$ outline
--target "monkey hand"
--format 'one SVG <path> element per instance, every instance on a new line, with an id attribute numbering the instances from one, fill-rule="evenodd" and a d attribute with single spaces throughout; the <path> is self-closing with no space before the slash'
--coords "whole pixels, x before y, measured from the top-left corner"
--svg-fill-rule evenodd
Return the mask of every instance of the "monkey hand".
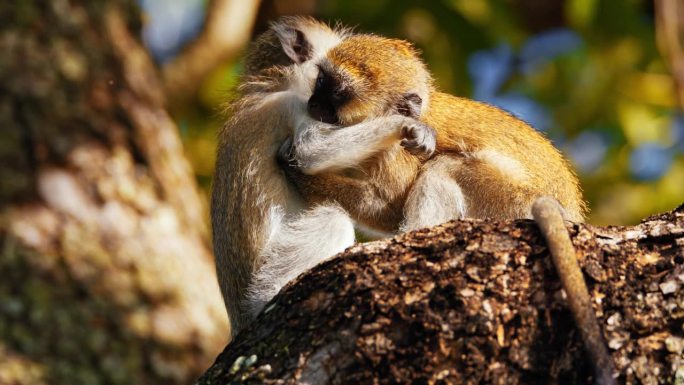
<path id="1" fill-rule="evenodd" d="M 433 128 L 422 123 L 416 120 L 411 120 L 402 127 L 400 135 L 402 139 L 400 143 L 409 153 L 419 156 L 421 155 L 429 157 L 434 153 L 436 146 L 436 132 Z"/>
<path id="2" fill-rule="evenodd" d="M 294 154 L 295 150 L 292 144 L 292 139 L 288 138 L 280 147 L 276 156 L 276 160 L 285 177 L 294 189 L 301 192 L 300 188 L 304 188 L 309 184 L 313 177 L 310 176 L 302 172 Z"/>
<path id="3" fill-rule="evenodd" d="M 278 164 L 286 173 L 288 169 L 296 169 L 296 161 L 294 157 L 293 150 L 292 139 L 288 137 L 279 148 L 276 156 L 276 160 Z"/>
<path id="4" fill-rule="evenodd" d="M 314 173 L 310 171 L 311 168 L 307 161 L 306 157 L 302 157 L 297 151 L 296 147 L 294 146 L 292 138 L 288 137 L 279 148 L 276 158 L 276 160 L 279 166 L 285 173 L 289 177 L 301 176 L 307 174 Z"/>
<path id="5" fill-rule="evenodd" d="M 305 177 L 306 176 L 302 171 L 300 163 L 297 159 L 294 146 L 293 146 L 291 138 L 287 138 L 280 147 L 276 156 L 276 160 L 280 168 L 291 181 L 296 181 Z"/>

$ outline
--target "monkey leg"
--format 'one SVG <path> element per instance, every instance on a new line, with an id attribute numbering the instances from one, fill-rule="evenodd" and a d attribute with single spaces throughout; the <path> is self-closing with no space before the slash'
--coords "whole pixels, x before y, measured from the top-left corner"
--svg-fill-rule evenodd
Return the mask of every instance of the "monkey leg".
<path id="1" fill-rule="evenodd" d="M 514 219 L 525 218 L 532 218 L 531 207 L 534 199 L 545 194 L 532 186 L 532 181 L 528 179 L 522 167 L 516 161 L 495 154 L 484 156 L 476 153 L 458 157 L 460 163 L 458 167 L 452 168 L 451 176 L 461 188 L 465 199 L 466 211 L 465 216 L 477 218 Z"/>
<path id="2" fill-rule="evenodd" d="M 414 119 L 399 115 L 393 115 L 385 117 L 375 118 L 347 127 L 341 127 L 316 121 L 307 117 L 299 123 L 292 142 L 285 142 L 279 152 L 281 156 L 295 163 L 300 171 L 310 175 L 334 171 L 357 166 L 379 152 L 387 149 L 399 140 L 406 150 L 415 155 L 430 155 L 434 152 L 436 144 L 436 133 L 434 129 Z"/>
<path id="3" fill-rule="evenodd" d="M 460 186 L 451 174 L 455 170 L 461 167 L 461 160 L 450 155 L 438 155 L 424 164 L 420 173 L 410 190 L 404 208 L 404 218 L 399 230 L 403 232 L 428 227 L 443 223 L 453 219 L 464 218 L 466 211 L 466 201 Z"/>
<path id="4" fill-rule="evenodd" d="M 262 264 L 258 269 L 247 289 L 247 294 L 244 307 L 250 318 L 254 318 L 262 309 L 280 290 L 286 284 L 305 271 L 352 245 L 356 239 L 352 221 L 344 210 L 335 204 L 326 204 L 317 206 L 303 213 L 291 218 L 281 216 L 274 225 L 273 230 L 261 255 Z"/>

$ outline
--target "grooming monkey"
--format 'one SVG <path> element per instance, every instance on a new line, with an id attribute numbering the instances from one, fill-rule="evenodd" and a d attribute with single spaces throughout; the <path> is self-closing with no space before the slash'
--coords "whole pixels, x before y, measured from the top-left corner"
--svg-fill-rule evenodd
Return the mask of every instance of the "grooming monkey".
<path id="1" fill-rule="evenodd" d="M 292 131 L 292 120 L 306 114 L 306 103 L 316 78 L 317 68 L 313 63 L 346 36 L 346 30 L 335 29 L 309 18 L 289 17 L 277 22 L 252 45 L 245 62 L 245 76 L 240 87 L 241 97 L 230 105 L 231 118 L 220 133 L 211 209 L 214 250 L 220 286 L 231 322 L 233 336 L 243 328 L 280 289 L 283 285 L 307 269 L 354 244 L 353 224 L 347 214 L 337 205 L 322 200 L 308 207 L 303 202 L 276 163 L 276 152 Z M 413 152 L 432 151 L 421 147 L 419 143 L 434 143 L 434 131 L 414 119 L 398 116 L 394 124 L 404 124 L 402 137 L 406 139 L 404 147 Z M 429 139 L 417 141 L 416 136 Z"/>
<path id="2" fill-rule="evenodd" d="M 550 142 L 526 123 L 495 107 L 435 91 L 423 63 L 407 42 L 370 35 L 351 35 L 331 49 L 317 64 L 319 71 L 312 95 L 307 102 L 308 114 L 294 120 L 295 132 L 291 141 L 285 142 L 280 152 L 285 171 L 308 202 L 334 199 L 355 219 L 369 227 L 385 231 L 408 230 L 435 225 L 453 219 L 466 217 L 507 219 L 534 218 L 544 234 L 586 347 L 592 358 L 598 383 L 614 384 L 612 362 L 591 304 L 591 300 L 563 220 L 583 221 L 586 209 L 576 177 L 566 161 Z M 427 125 L 436 131 L 436 145 L 433 157 L 414 156 L 409 149 L 422 149 L 425 155 L 431 155 L 434 144 Z M 411 145 L 405 148 L 407 140 L 400 139 L 407 130 L 421 133 L 413 136 Z M 400 123 L 401 115 L 418 118 L 425 124 Z"/>
<path id="3" fill-rule="evenodd" d="M 307 200 L 334 199 L 350 212 L 352 217 L 373 228 L 387 231 L 408 230 L 442 223 L 450 219 L 466 217 L 508 219 L 531 218 L 532 203 L 540 196 L 553 196 L 564 208 L 568 220 L 583 221 L 585 208 L 578 182 L 567 162 L 549 141 L 527 124 L 498 108 L 463 98 L 459 98 L 434 90 L 427 69 L 410 45 L 404 41 L 369 35 L 352 35 L 333 48 L 318 63 L 319 73 L 313 93 L 308 102 L 309 115 L 298 118 L 290 150 L 284 149 L 286 158 L 300 174 L 288 169 L 294 182 Z M 397 124 L 383 124 L 403 118 L 394 114 L 393 108 L 401 100 L 410 100 L 408 109 L 426 125 L 437 132 L 435 155 L 427 160 L 408 156 L 401 146 Z M 434 202 L 445 199 L 443 191 L 450 191 L 451 202 Z"/>
<path id="4" fill-rule="evenodd" d="M 308 248 L 307 243 L 319 236 L 343 234 L 351 228 L 343 211 L 334 206 L 323 206 L 295 217 L 285 215 L 301 207 L 291 189 L 274 168 L 270 158 L 286 135 L 287 117 L 293 114 L 297 117 L 297 96 L 306 95 L 307 89 L 298 88 L 298 82 L 307 78 L 294 67 L 317 57 L 342 40 L 340 34 L 310 20 L 290 19 L 275 25 L 256 45 L 247 61 L 247 73 L 256 76 L 242 87 L 245 96 L 233 106 L 235 115 L 222 134 L 213 201 L 212 215 L 217 263 L 221 284 L 235 332 L 286 282 L 305 269 L 336 252 L 333 244 L 343 247 L 353 242 L 353 234 L 342 241 L 334 237 L 322 239 L 320 244 Z M 391 103 L 380 105 L 370 98 L 368 106 L 376 107 L 384 115 L 374 121 L 361 122 L 372 115 L 372 109 L 365 114 L 350 114 L 347 123 L 359 122 L 359 126 L 378 133 L 382 127 L 391 131 L 390 138 L 371 141 L 377 149 L 404 137 L 404 149 L 429 154 L 434 143 L 430 129 L 398 116 L 383 116 L 395 112 L 409 117 L 418 110 L 423 113 L 433 92 L 429 87 L 428 95 L 415 92 L 397 94 Z M 450 189 L 428 188 L 421 196 L 448 200 L 449 196 L 439 194 Z M 305 149 L 306 139 L 316 138 L 315 126 L 310 126 L 306 136 L 299 135 L 298 149 Z M 424 181 L 439 181 L 439 174 L 449 175 L 446 168 Z M 396 229 L 398 221 L 379 219 L 374 219 Z M 557 207 L 542 202 L 539 206 L 558 213 Z M 363 148 L 351 149 L 362 162 Z M 413 165 L 420 163 L 403 154 L 404 161 Z M 594 316 L 586 302 L 582 308 Z M 316 170 L 317 162 L 310 162 L 311 170 Z M 392 144 L 394 152 L 405 151 Z M 440 207 L 453 207 L 448 201 Z M 239 148 L 250 150 L 240 155 Z M 376 157 L 374 150 L 365 153 Z M 499 160 L 493 155 L 484 159 Z M 398 201 L 402 199 L 400 194 L 393 197 Z M 461 187 L 447 183 L 445 187 Z M 325 224 L 340 224 L 336 228 Z M 316 246 L 330 251 L 325 253 Z M 315 105 L 309 108 L 315 112 Z"/>
<path id="5" fill-rule="evenodd" d="M 345 31 L 335 30 L 310 18 L 292 17 L 281 19 L 252 44 L 245 62 L 245 76 L 239 89 L 241 96 L 229 106 L 231 117 L 220 132 L 211 208 L 214 251 L 219 282 L 231 323 L 231 333 L 234 337 L 261 309 L 266 302 L 287 282 L 322 260 L 343 250 L 354 242 L 353 225 L 346 213 L 337 205 L 324 203 L 320 205 L 306 206 L 285 178 L 276 161 L 276 154 L 280 145 L 291 132 L 291 114 L 302 109 L 310 92 L 309 81 L 302 80 L 306 75 L 306 62 L 319 57 L 342 39 Z"/>

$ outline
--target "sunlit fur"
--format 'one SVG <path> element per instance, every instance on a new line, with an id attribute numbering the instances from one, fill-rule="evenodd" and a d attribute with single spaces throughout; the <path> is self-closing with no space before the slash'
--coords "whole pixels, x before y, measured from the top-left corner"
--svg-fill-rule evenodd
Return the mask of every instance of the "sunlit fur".
<path id="1" fill-rule="evenodd" d="M 466 201 L 460 186 L 453 178 L 448 177 L 451 171 L 461 166 L 460 161 L 453 156 L 435 156 L 425 164 L 409 191 L 404 209 L 404 217 L 399 230 L 404 231 L 437 225 L 453 219 L 465 218 L 467 211 Z"/>
<path id="2" fill-rule="evenodd" d="M 531 218 L 531 205 L 537 197 L 550 196 L 558 200 L 565 209 L 567 220 L 583 221 L 586 209 L 577 178 L 562 155 L 546 138 L 523 121 L 496 107 L 439 92 L 433 86 L 429 74 L 413 48 L 408 43 L 372 35 L 353 35 L 328 52 L 319 65 L 338 77 L 338 81 L 352 88 L 353 99 L 337 111 L 340 122 L 359 123 L 332 130 L 323 123 L 312 123 L 312 127 L 298 127 L 297 131 L 320 131 L 295 145 L 294 159 L 306 159 L 304 173 L 293 173 L 291 177 L 309 203 L 333 198 L 357 220 L 369 227 L 385 231 L 408 230 L 462 217 L 509 219 Z M 393 104 L 406 92 L 415 92 L 423 98 L 421 121 L 437 131 L 437 150 L 430 161 L 408 154 L 398 143 L 397 124 L 412 124 L 409 120 L 388 125 Z"/>
<path id="3" fill-rule="evenodd" d="M 246 312 L 248 316 L 255 317 L 272 297 L 276 295 L 284 285 L 328 257 L 341 252 L 353 243 L 355 238 L 353 226 L 346 212 L 334 204 L 319 206 L 288 216 L 283 213 L 280 206 L 271 206 L 272 210 L 269 217 L 271 233 L 260 256 L 263 260 L 263 264 L 255 273 L 246 293 Z"/>
<path id="4" fill-rule="evenodd" d="M 414 93 L 421 97 L 423 108 L 428 105 L 432 83 L 430 74 L 410 43 L 400 40 L 373 35 L 352 35 L 330 50 L 319 65 L 334 74 L 352 90 L 353 96 L 349 102 L 337 111 L 341 125 L 351 125 L 372 117 L 378 117 L 388 113 L 406 93 Z"/>
<path id="5" fill-rule="evenodd" d="M 586 209 L 577 177 L 568 162 L 556 148 L 540 133 L 523 121 L 496 107 L 475 101 L 438 92 L 433 92 L 428 112 L 421 119 L 437 130 L 437 153 L 454 153 L 462 157 L 463 165 L 451 173 L 463 190 L 468 208 L 466 215 L 470 217 L 487 217 L 504 219 L 531 218 L 531 206 L 535 199 L 542 196 L 554 197 L 566 209 L 567 219 L 578 222 L 584 221 Z"/>

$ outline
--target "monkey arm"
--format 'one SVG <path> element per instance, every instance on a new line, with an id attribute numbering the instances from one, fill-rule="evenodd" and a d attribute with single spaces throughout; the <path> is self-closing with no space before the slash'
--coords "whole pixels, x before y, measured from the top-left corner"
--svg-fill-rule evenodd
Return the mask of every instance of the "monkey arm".
<path id="1" fill-rule="evenodd" d="M 364 180 L 351 178 L 335 174 L 308 175 L 301 172 L 299 168 L 293 167 L 284 160 L 280 160 L 281 167 L 284 171 L 287 178 L 303 196 L 308 203 L 315 204 L 333 198 L 345 208 L 353 207 L 353 202 L 358 202 L 359 197 L 366 194 L 369 189 L 369 183 Z"/>
<path id="2" fill-rule="evenodd" d="M 387 148 L 398 140 L 403 139 L 400 144 L 411 153 L 432 155 L 436 145 L 436 133 L 432 128 L 414 119 L 399 115 L 394 115 L 372 119 L 347 127 L 341 127 L 324 123 L 311 119 L 308 115 L 304 115 L 297 125 L 289 154 L 290 161 L 302 172 L 309 175 L 344 169 L 355 166 L 382 150 Z"/>

